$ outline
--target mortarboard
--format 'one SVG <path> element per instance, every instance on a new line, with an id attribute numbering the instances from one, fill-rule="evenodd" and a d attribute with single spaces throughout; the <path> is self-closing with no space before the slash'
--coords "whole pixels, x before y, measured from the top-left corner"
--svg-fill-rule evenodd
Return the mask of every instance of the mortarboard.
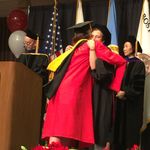
<path id="1" fill-rule="evenodd" d="M 96 29 L 100 30 L 103 34 L 104 43 L 107 47 L 111 42 L 111 34 L 107 27 L 104 25 L 99 24 L 95 24 L 92 26 L 92 30 L 95 29 Z"/>
<path id="2" fill-rule="evenodd" d="M 26 36 L 27 36 L 32 39 L 37 40 L 37 37 L 38 35 L 34 33 L 29 29 L 28 29 L 24 32 L 26 32 Z"/>
<path id="3" fill-rule="evenodd" d="M 142 52 L 142 49 L 140 44 L 139 41 L 136 40 L 135 36 L 130 35 L 125 39 L 124 44 L 126 42 L 130 42 L 134 50 L 138 52 Z"/>
<path id="4" fill-rule="evenodd" d="M 68 29 L 73 29 L 75 33 L 87 33 L 88 30 L 91 29 L 91 23 L 94 21 L 87 21 L 85 22 L 79 23 L 71 27 L 67 28 Z"/>

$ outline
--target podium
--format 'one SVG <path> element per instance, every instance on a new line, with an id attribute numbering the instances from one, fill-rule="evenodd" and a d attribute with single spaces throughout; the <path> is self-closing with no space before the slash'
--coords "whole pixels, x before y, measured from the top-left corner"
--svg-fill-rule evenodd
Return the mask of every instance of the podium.
<path id="1" fill-rule="evenodd" d="M 32 148 L 33 147 L 39 143 L 40 133 L 40 121 L 41 113 L 42 91 L 42 78 L 34 72 L 21 63 L 17 62 L 8 61 L 1 61 L 0 64 L 0 150 L 20 150 L 21 145 L 23 145 L 28 148 Z"/>

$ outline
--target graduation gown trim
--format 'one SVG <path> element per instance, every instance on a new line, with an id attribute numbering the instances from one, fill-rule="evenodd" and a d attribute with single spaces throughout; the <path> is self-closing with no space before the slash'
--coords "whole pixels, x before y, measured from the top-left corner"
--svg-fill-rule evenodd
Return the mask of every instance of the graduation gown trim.
<path id="1" fill-rule="evenodd" d="M 47 70 L 49 70 L 55 72 L 61 64 L 70 53 L 73 52 L 76 47 L 82 42 L 84 42 L 88 40 L 86 39 L 82 39 L 80 40 L 70 49 L 65 52 L 55 59 L 48 65 Z"/>

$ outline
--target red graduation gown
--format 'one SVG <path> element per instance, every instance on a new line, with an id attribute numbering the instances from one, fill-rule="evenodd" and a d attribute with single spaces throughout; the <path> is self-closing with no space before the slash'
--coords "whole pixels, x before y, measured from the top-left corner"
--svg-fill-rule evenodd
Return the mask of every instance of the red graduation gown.
<path id="1" fill-rule="evenodd" d="M 47 107 L 46 117 L 44 123 L 42 137 L 43 138 L 54 136 L 63 137 L 77 140 L 81 142 L 81 144 L 94 144 L 93 118 L 92 105 L 92 90 L 93 82 L 92 77 L 90 73 L 89 56 L 89 48 L 86 42 L 74 50 L 74 53 L 65 75 L 61 82 L 59 87 L 55 95 L 51 98 Z M 96 42 L 95 45 L 97 57 L 98 57 L 112 64 L 116 64 L 117 68 L 116 73 L 117 80 L 115 77 L 110 87 L 116 91 L 120 89 L 120 87 L 125 68 L 126 61 L 120 56 L 112 52 L 100 42 Z"/>

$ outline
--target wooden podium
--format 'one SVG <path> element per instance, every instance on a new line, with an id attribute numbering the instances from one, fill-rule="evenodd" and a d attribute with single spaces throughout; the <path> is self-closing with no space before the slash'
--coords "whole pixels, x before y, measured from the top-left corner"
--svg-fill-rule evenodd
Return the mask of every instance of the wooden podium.
<path id="1" fill-rule="evenodd" d="M 21 145 L 23 145 L 27 147 L 27 148 L 31 148 L 38 144 L 40 136 L 40 121 L 41 113 L 42 91 L 42 78 L 24 65 L 22 63 L 9 61 L 1 61 L 0 64 L 0 150 L 20 150 Z"/>

